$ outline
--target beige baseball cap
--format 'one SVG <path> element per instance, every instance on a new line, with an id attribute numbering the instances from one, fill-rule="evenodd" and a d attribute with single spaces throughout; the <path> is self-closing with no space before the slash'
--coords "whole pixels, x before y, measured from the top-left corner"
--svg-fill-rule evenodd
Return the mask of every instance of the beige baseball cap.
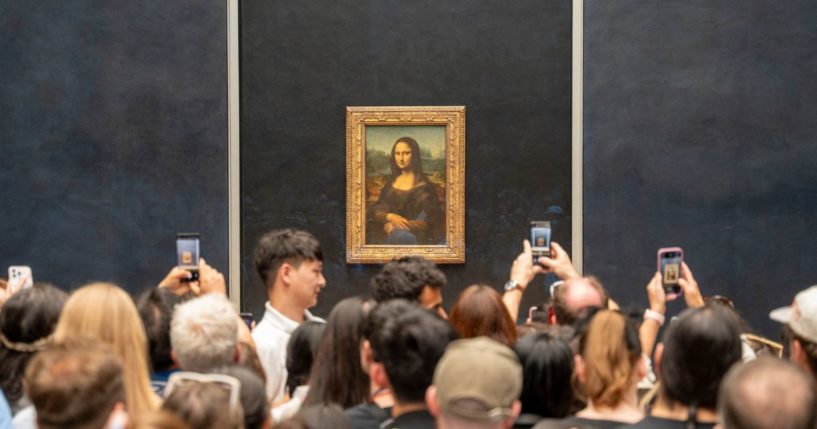
<path id="1" fill-rule="evenodd" d="M 806 340 L 817 343 L 817 284 L 798 293 L 795 297 L 792 305 L 776 309 L 770 312 L 769 317 L 773 320 L 786 324 L 799 336 Z"/>
<path id="2" fill-rule="evenodd" d="M 436 368 L 433 380 L 436 389 L 438 402 L 443 413 L 457 416 L 465 419 L 485 421 L 494 421 L 513 416 L 513 403 L 519 398 L 522 388 L 522 368 L 516 355 L 510 348 L 486 337 L 469 338 L 452 342 L 447 348 Z"/>

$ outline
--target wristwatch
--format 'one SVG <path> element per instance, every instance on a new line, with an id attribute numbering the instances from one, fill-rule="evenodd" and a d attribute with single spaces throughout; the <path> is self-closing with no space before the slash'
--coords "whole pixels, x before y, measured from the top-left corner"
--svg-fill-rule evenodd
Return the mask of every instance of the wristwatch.
<path id="1" fill-rule="evenodd" d="M 504 285 L 504 289 L 507 293 L 507 291 L 511 291 L 518 288 L 522 289 L 521 285 L 518 281 L 514 280 L 510 280 Z"/>

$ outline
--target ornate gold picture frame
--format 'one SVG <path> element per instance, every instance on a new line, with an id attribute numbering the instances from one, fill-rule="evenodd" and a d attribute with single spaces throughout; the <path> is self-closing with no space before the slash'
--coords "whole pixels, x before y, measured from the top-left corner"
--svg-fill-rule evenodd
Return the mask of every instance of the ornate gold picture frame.
<path id="1" fill-rule="evenodd" d="M 347 201 L 346 252 L 347 263 L 383 263 L 400 256 L 419 255 L 437 263 L 465 263 L 465 208 L 464 204 L 465 166 L 465 106 L 438 106 L 402 107 L 346 107 Z"/>

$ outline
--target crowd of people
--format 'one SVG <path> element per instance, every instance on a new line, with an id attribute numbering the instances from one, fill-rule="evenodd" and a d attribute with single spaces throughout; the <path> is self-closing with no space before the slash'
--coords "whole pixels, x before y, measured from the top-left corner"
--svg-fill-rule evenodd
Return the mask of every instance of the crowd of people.
<path id="1" fill-rule="evenodd" d="M 325 428 L 382 429 L 445 428 L 577 428 L 582 429 L 631 428 L 816 429 L 817 421 L 817 285 L 799 292 L 792 303 L 769 315 L 783 326 L 785 337 L 781 344 L 752 334 L 728 298 L 704 296 L 688 265 L 680 266 L 680 296 L 667 295 L 658 273 L 645 285 L 645 311 L 637 316 L 621 312 L 598 278 L 581 276 L 573 267 L 569 255 L 555 242 L 548 257 L 533 258 L 528 241 L 510 267 L 508 282 L 501 289 L 483 284 L 465 286 L 446 314 L 442 296 L 448 279 L 433 263 L 417 255 L 387 262 L 370 281 L 370 293 L 338 301 L 325 320 L 310 313 L 325 285 L 322 246 L 309 232 L 286 229 L 267 232 L 257 244 L 253 262 L 268 292 L 265 312 L 257 325 L 247 326 L 227 298 L 224 276 L 202 259 L 196 281 L 188 271 L 175 266 L 159 284 L 134 299 L 114 283 L 92 283 L 69 293 L 41 282 L 13 293 L 4 282 L 0 288 L 0 428 L 210 429 Z M 526 289 L 536 276 L 551 272 L 560 279 L 551 286 L 549 299 L 520 324 L 520 305 Z M 689 307 L 678 316 L 666 321 L 667 301 L 679 298 Z"/>

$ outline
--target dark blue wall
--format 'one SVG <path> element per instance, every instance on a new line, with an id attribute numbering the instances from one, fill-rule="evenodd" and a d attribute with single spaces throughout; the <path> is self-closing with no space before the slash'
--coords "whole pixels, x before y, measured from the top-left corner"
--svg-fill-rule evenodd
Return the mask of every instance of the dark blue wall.
<path id="1" fill-rule="evenodd" d="M 387 105 L 466 105 L 466 264 L 442 267 L 451 282 L 444 295 L 449 306 L 464 287 L 480 280 L 500 287 L 507 280 L 509 268 L 528 233 L 528 221 L 543 218 L 551 205 L 562 209 L 554 236 L 561 243 L 570 244 L 570 218 L 571 0 L 434 0 L 318 0 L 299 2 L 241 1 L 242 104 L 242 261 L 244 273 L 244 305 L 258 316 L 263 310 L 265 290 L 252 264 L 251 253 L 262 232 L 290 225 L 312 231 L 324 245 L 327 286 L 315 311 L 324 316 L 338 299 L 367 292 L 366 284 L 379 265 L 346 265 L 345 246 L 346 198 L 345 107 Z M 543 300 L 543 288 L 534 287 L 525 306 Z"/>
<path id="2" fill-rule="evenodd" d="M 655 270 L 655 250 L 661 246 L 681 245 L 704 293 L 728 295 L 753 327 L 775 338 L 780 327 L 768 320 L 769 309 L 789 303 L 797 291 L 817 282 L 817 239 L 817 168 L 817 3 L 810 0 L 779 2 L 769 0 L 729 1 L 587 0 L 585 7 L 584 247 L 586 271 L 599 275 L 621 300 L 644 302 L 644 286 Z"/>
<path id="3" fill-rule="evenodd" d="M 11 264 L 31 264 L 35 280 L 50 281 L 69 289 L 92 280 L 114 281 L 133 292 L 158 282 L 175 263 L 175 232 L 198 231 L 202 234 L 202 254 L 219 269 L 227 272 L 227 183 L 226 8 L 224 0 L 45 1 L 6 1 L 0 3 L 0 132 L 2 155 L 0 174 L 0 270 Z"/>

